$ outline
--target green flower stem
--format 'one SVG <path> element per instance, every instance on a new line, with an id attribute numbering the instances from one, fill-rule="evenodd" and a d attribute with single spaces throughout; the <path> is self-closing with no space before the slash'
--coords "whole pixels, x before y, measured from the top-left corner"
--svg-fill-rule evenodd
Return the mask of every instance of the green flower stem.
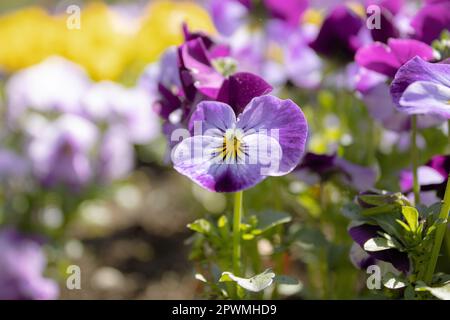
<path id="1" fill-rule="evenodd" d="M 420 186 L 418 180 L 418 160 L 417 137 L 417 116 L 413 114 L 412 119 L 411 144 L 411 157 L 413 173 L 413 186 L 415 205 L 418 205 L 420 202 Z"/>
<path id="2" fill-rule="evenodd" d="M 233 274 L 237 276 L 241 276 L 241 244 L 240 240 L 241 240 L 240 230 L 242 217 L 243 201 L 243 191 L 239 191 L 234 194 L 234 204 L 233 227 L 233 251 L 232 260 L 233 270 Z M 236 282 L 235 290 L 233 294 L 233 299 L 239 299 L 240 293 L 240 287 Z"/>
<path id="3" fill-rule="evenodd" d="M 426 274 L 424 279 L 427 284 L 430 284 L 432 279 L 437 262 L 442 243 L 447 227 L 447 221 L 437 226 L 435 233 L 435 237 L 434 242 L 429 261 L 427 268 Z M 450 175 L 449 175 L 447 183 L 443 202 L 439 216 L 439 219 L 446 220 L 448 219 L 448 215 L 450 210 Z"/>
<path id="4" fill-rule="evenodd" d="M 233 257 L 232 261 L 233 265 L 233 273 L 237 276 L 241 276 L 240 271 L 241 250 L 240 239 L 240 230 L 242 215 L 243 192 L 239 191 L 234 194 L 234 205 L 233 228 Z"/>

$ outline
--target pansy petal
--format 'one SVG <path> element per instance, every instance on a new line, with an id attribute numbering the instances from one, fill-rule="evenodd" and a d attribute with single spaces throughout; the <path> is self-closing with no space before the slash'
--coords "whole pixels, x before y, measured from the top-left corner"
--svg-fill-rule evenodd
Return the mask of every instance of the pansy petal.
<path id="1" fill-rule="evenodd" d="M 188 177 L 207 190 L 218 192 L 234 192 L 250 188 L 266 178 L 267 174 L 271 174 L 270 166 L 266 165 L 267 161 L 272 159 L 279 160 L 269 152 L 266 157 L 259 155 L 260 150 L 256 150 L 254 137 L 246 137 L 244 143 L 249 143 L 249 147 L 246 151 L 250 154 L 256 154 L 256 159 L 250 159 L 247 155 L 243 155 L 238 161 L 228 161 L 217 155 L 217 151 L 223 144 L 223 138 L 206 136 L 195 136 L 184 140 L 175 147 L 172 156 L 174 167 L 178 172 Z M 266 142 L 269 146 L 268 150 L 281 153 L 281 149 L 277 149 L 278 142 L 266 136 Z M 265 139 L 262 135 L 258 139 Z"/>
<path id="2" fill-rule="evenodd" d="M 440 84 L 427 81 L 417 81 L 408 86 L 399 101 L 400 106 L 402 111 L 411 114 L 432 114 L 444 117 L 450 119 L 450 88 Z"/>
<path id="3" fill-rule="evenodd" d="M 234 125 L 236 121 L 236 117 L 232 108 L 228 105 L 221 102 L 209 101 L 205 101 L 198 104 L 196 109 L 192 115 L 189 122 L 189 130 L 195 135 L 205 134 L 205 131 L 214 136 L 218 134 L 223 137 L 223 133 Z"/>
<path id="4" fill-rule="evenodd" d="M 398 105 L 402 95 L 408 86 L 414 82 L 419 81 L 428 81 L 442 84 L 447 87 L 450 87 L 450 64 L 440 63 L 429 63 L 418 57 L 415 57 L 402 66 L 398 71 L 391 85 L 391 94 L 395 103 Z"/>
<path id="5" fill-rule="evenodd" d="M 258 76 L 251 73 L 244 72 L 240 72 L 231 76 L 223 82 L 222 86 L 218 94 L 217 100 L 228 104 L 233 107 L 236 113 L 237 114 L 241 113 L 245 107 L 253 98 L 270 93 L 273 89 L 265 80 Z"/>
<path id="6" fill-rule="evenodd" d="M 304 152 L 308 133 L 308 128 L 306 119 L 302 111 L 295 103 L 290 100 L 283 100 L 276 97 L 267 95 L 265 96 L 254 98 L 238 118 L 237 127 L 243 129 L 246 133 L 249 129 L 258 132 L 265 130 L 267 134 L 273 136 L 278 135 L 277 139 L 282 149 L 282 157 L 278 175 L 286 174 L 293 170 L 298 164 Z"/>
<path id="7" fill-rule="evenodd" d="M 399 62 L 392 53 L 389 48 L 389 47 L 384 44 L 379 42 L 375 42 L 359 49 L 355 56 L 355 61 L 361 66 L 365 68 L 388 76 L 393 77 L 395 73 L 400 66 Z"/>
<path id="8" fill-rule="evenodd" d="M 244 24 L 246 18 L 248 13 L 248 8 L 244 5 L 238 1 L 230 0 L 212 0 L 210 6 L 211 15 L 215 26 L 220 33 L 226 36 L 231 36 L 240 26 Z"/>
<path id="9" fill-rule="evenodd" d="M 396 249 L 388 249 L 384 250 L 375 252 L 368 252 L 369 255 L 376 259 L 391 263 L 396 269 L 405 273 L 409 272 L 410 266 L 410 262 L 407 254 Z M 363 249 L 365 243 L 369 240 L 381 236 L 377 233 L 383 231 L 380 227 L 366 224 L 361 224 L 363 225 L 355 226 L 349 229 L 349 233 L 353 240 Z"/>
<path id="10" fill-rule="evenodd" d="M 194 136 L 183 140 L 172 149 L 171 158 L 174 165 L 174 169 L 180 173 L 188 177 L 201 186 L 211 191 L 215 191 L 215 176 L 209 172 L 213 165 L 214 152 L 223 144 L 223 138 L 207 136 Z"/>

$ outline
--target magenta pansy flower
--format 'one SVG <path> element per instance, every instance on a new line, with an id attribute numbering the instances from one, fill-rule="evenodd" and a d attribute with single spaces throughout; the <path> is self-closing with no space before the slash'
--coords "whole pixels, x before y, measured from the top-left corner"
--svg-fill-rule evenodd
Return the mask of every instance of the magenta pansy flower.
<path id="1" fill-rule="evenodd" d="M 268 176 L 279 176 L 289 173 L 297 166 L 304 151 L 308 132 L 307 122 L 300 108 L 290 100 L 282 100 L 273 96 L 267 95 L 255 98 L 247 105 L 241 114 L 237 115 L 231 106 L 224 103 L 209 101 L 200 103 L 190 119 L 189 126 L 194 135 L 181 141 L 173 150 L 172 159 L 176 170 L 204 188 L 215 192 L 234 192 L 250 188 L 263 180 Z"/>
<path id="2" fill-rule="evenodd" d="M 391 85 L 391 94 L 396 105 L 399 110 L 408 114 L 421 114 L 438 116 L 446 119 L 450 119 L 450 64 L 440 63 L 429 63 L 418 57 L 416 57 L 399 69 Z"/>
<path id="3" fill-rule="evenodd" d="M 355 59 L 357 63 L 361 66 L 393 78 L 398 69 L 404 64 L 416 56 L 418 56 L 426 60 L 433 60 L 435 56 L 433 48 L 422 42 L 410 39 L 389 39 L 387 45 L 380 42 L 375 42 L 359 49 L 356 54 Z"/>

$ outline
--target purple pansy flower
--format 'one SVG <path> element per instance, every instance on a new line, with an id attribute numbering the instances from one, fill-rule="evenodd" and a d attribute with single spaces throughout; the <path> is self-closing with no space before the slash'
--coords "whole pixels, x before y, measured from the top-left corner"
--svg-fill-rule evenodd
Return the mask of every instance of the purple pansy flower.
<path id="1" fill-rule="evenodd" d="M 99 158 L 97 162 L 97 175 L 101 181 L 101 182 L 106 183 L 126 177 L 132 170 L 134 165 L 134 154 L 133 145 L 127 140 L 127 133 L 125 129 L 116 126 L 109 129 L 104 134 L 100 145 Z"/>
<path id="2" fill-rule="evenodd" d="M 415 57 L 399 69 L 391 85 L 391 94 L 396 105 L 399 110 L 408 114 L 422 114 L 438 116 L 446 119 L 450 119 L 450 64 L 440 63 L 430 63 L 425 61 L 418 57 Z"/>
<path id="3" fill-rule="evenodd" d="M 178 63 L 181 82 L 185 96 L 191 102 L 196 101 L 198 93 L 210 99 L 216 99 L 225 76 L 230 75 L 235 67 L 234 61 L 230 59 L 230 51 L 229 47 L 219 44 L 214 43 L 209 37 L 201 33 L 190 33 L 186 25 L 184 25 L 185 41 L 178 49 Z M 218 71 L 219 66 L 223 69 Z"/>
<path id="4" fill-rule="evenodd" d="M 44 278 L 42 274 L 46 266 L 46 259 L 42 249 L 42 245 L 40 241 L 32 237 L 24 235 L 11 228 L 3 228 L 0 232 L 0 300 L 48 300 L 57 298 L 59 291 L 57 284 L 52 280 Z"/>
<path id="5" fill-rule="evenodd" d="M 419 40 L 429 44 L 434 40 L 438 39 L 443 30 L 450 30 L 450 2 L 447 0 L 433 0 L 427 2 L 418 12 L 411 22 L 411 25 L 415 31 L 414 37 Z"/>
<path id="6" fill-rule="evenodd" d="M 255 98 L 248 104 L 240 115 L 236 115 L 231 106 L 220 102 L 203 102 L 198 105 L 190 120 L 189 126 L 194 131 L 194 136 L 185 139 L 174 148 L 172 155 L 172 159 L 175 169 L 206 189 L 218 192 L 234 192 L 250 188 L 269 176 L 277 176 L 287 174 L 296 167 L 304 151 L 308 132 L 307 122 L 300 108 L 290 100 L 283 100 L 268 95 Z"/>
<path id="7" fill-rule="evenodd" d="M 88 183 L 93 178 L 93 173 L 92 164 L 90 160 L 90 154 L 98 140 L 98 131 L 94 124 L 83 118 L 73 115 L 61 115 L 55 122 L 48 124 L 38 136 L 32 137 L 28 147 L 28 155 L 32 163 L 33 172 L 44 186 L 51 187 L 59 185 L 63 185 L 73 190 L 77 190 Z"/>
<path id="8" fill-rule="evenodd" d="M 363 44 L 360 35 L 364 23 L 363 19 L 354 12 L 348 7 L 344 5 L 340 5 L 335 7 L 329 15 L 325 19 L 317 37 L 310 45 L 316 52 L 327 57 L 334 58 L 339 58 L 345 61 L 349 61 L 353 60 L 354 55 L 357 49 Z"/>
<path id="9" fill-rule="evenodd" d="M 279 19 L 283 21 L 289 25 L 293 27 L 298 27 L 301 17 L 305 11 L 308 7 L 308 0 L 286 0 L 282 1 L 274 0 L 263 0 L 264 4 L 272 18 Z"/>
<path id="10" fill-rule="evenodd" d="M 380 42 L 375 42 L 359 49 L 355 56 L 355 60 L 359 65 L 368 69 L 385 75 L 389 77 L 393 78 L 400 67 L 414 57 L 418 56 L 426 60 L 433 60 L 435 57 L 434 49 L 426 44 L 416 40 L 408 39 L 389 39 L 387 45 Z"/>
<path id="11" fill-rule="evenodd" d="M 353 243 L 350 250 L 350 259 L 353 265 L 359 269 L 364 270 L 366 270 L 369 266 L 377 264 L 377 260 L 371 256 L 365 251 L 356 243 Z"/>
<path id="12" fill-rule="evenodd" d="M 0 149 L 0 182 L 8 181 L 10 179 L 23 179 L 28 175 L 30 171 L 30 167 L 29 163 L 27 159 L 16 153 L 10 150 L 2 148 L 4 149 Z"/>
<path id="13" fill-rule="evenodd" d="M 445 191 L 448 175 L 450 172 L 450 155 L 444 156 L 439 155 L 434 157 L 427 163 L 425 165 L 418 168 L 418 177 L 421 193 L 422 204 L 430 205 L 443 199 Z M 411 193 L 413 188 L 413 175 L 411 170 L 405 170 L 400 173 L 400 185 L 402 193 Z"/>
<path id="14" fill-rule="evenodd" d="M 293 28 L 278 20 L 271 20 L 264 25 L 264 29 L 253 32 L 243 30 L 231 39 L 233 55 L 239 63 L 239 69 L 260 75 L 269 83 L 276 88 L 280 87 L 289 81 L 296 86 L 300 88 L 314 89 L 318 87 L 322 79 L 323 69 L 323 63 L 318 54 L 307 45 L 314 36 L 315 32 L 314 28 L 301 27 Z"/>
<path id="15" fill-rule="evenodd" d="M 410 262 L 407 254 L 396 249 L 392 248 L 391 249 L 381 250 L 383 251 L 370 252 L 366 251 L 368 255 L 374 259 L 384 261 L 390 263 L 398 270 L 404 273 L 408 273 L 410 269 Z M 378 237 L 380 237 L 379 232 L 383 232 L 383 229 L 377 226 L 373 225 L 365 224 L 360 225 L 351 227 L 349 230 L 349 233 L 353 240 L 362 248 L 364 248 L 364 244 L 369 240 Z"/>
<path id="16" fill-rule="evenodd" d="M 247 1 L 231 0 L 211 0 L 210 3 L 210 8 L 211 16 L 213 20 L 215 26 L 219 32 L 225 36 L 230 36 L 241 26 L 245 23 L 248 17 L 250 6 L 245 3 Z"/>
<path id="17" fill-rule="evenodd" d="M 159 119 L 155 113 L 151 110 L 152 98 L 142 87 L 130 88 L 126 88 L 116 83 L 108 81 L 104 81 L 93 84 L 85 94 L 82 100 L 83 113 L 89 119 L 97 123 L 106 124 L 109 126 L 119 127 L 123 129 L 124 136 L 133 144 L 144 144 L 149 142 L 159 135 L 160 128 Z"/>
<path id="18" fill-rule="evenodd" d="M 362 98 L 371 116 L 386 129 L 399 133 L 409 131 L 411 128 L 411 117 L 404 113 L 399 111 L 396 107 L 389 92 L 389 86 L 383 82 L 362 93 Z M 424 115 L 419 115 L 417 123 L 419 128 L 426 128 L 438 125 L 442 123 L 442 119 L 434 116 Z"/>
<path id="19" fill-rule="evenodd" d="M 293 172 L 294 175 L 303 181 L 313 184 L 332 179 L 333 177 L 337 177 L 342 183 L 360 191 L 369 189 L 373 187 L 375 183 L 377 174 L 376 171 L 368 167 L 357 165 L 335 155 L 322 155 L 311 153 L 307 153 L 302 160 L 302 162 Z"/>
<path id="20" fill-rule="evenodd" d="M 259 3 L 251 3 L 251 1 L 239 0 L 212 0 L 210 4 L 210 9 L 212 18 L 216 27 L 220 33 L 226 36 L 230 36 L 241 26 L 250 21 L 249 15 L 254 12 L 259 15 L 263 11 L 265 15 L 269 17 L 270 20 L 277 20 L 282 22 L 291 27 L 299 27 L 301 17 L 308 7 L 308 0 L 286 0 L 282 1 L 272 0 L 264 0 Z M 260 20 L 260 17 L 255 17 Z"/>

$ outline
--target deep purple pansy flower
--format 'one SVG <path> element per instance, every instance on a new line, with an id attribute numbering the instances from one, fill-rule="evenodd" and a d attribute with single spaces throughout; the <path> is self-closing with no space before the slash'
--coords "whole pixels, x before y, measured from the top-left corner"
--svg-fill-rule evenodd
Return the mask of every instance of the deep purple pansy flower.
<path id="1" fill-rule="evenodd" d="M 248 104 L 239 116 L 231 107 L 225 103 L 209 101 L 203 102 L 198 105 L 190 120 L 189 126 L 194 135 L 181 141 L 173 150 L 172 159 L 176 170 L 204 188 L 215 192 L 234 192 L 250 188 L 269 176 L 280 176 L 288 173 L 296 167 L 304 151 L 308 132 L 307 122 L 300 108 L 290 100 L 283 100 L 267 95 L 255 98 Z"/>
<path id="2" fill-rule="evenodd" d="M 446 0 L 433 0 L 427 2 L 418 12 L 411 22 L 411 25 L 415 31 L 414 37 L 419 40 L 429 44 L 433 41 L 439 38 L 440 35 L 443 30 L 450 30 L 450 1 Z"/>
<path id="3" fill-rule="evenodd" d="M 389 77 L 393 78 L 400 67 L 414 57 L 418 56 L 426 60 L 431 60 L 435 57 L 433 48 L 422 42 L 410 39 L 389 39 L 387 45 L 380 42 L 375 42 L 359 49 L 355 56 L 355 60 L 359 65 L 368 69 L 385 75 Z"/>
<path id="4" fill-rule="evenodd" d="M 338 178 L 340 182 L 353 188 L 360 191 L 369 189 L 373 187 L 375 183 L 377 174 L 376 171 L 371 168 L 355 164 L 348 161 L 335 155 L 322 155 L 311 153 L 307 153 L 303 158 L 301 164 L 292 173 L 301 180 L 311 184 L 318 183 L 322 181 L 326 181 L 336 177 Z"/>
<path id="5" fill-rule="evenodd" d="M 325 19 L 317 37 L 310 45 L 310 47 L 320 54 L 332 58 L 339 58 L 346 61 L 352 61 L 356 51 L 362 44 L 361 39 L 358 37 L 362 28 L 364 23 L 363 19 L 354 12 L 348 7 L 344 5 L 338 5 Z"/>
<path id="6" fill-rule="evenodd" d="M 445 119 L 450 119 L 450 64 L 440 63 L 430 63 L 425 61 L 418 57 L 415 57 L 400 68 L 397 73 L 391 85 L 391 94 L 396 105 L 399 110 L 408 114 L 419 114 L 439 116 Z"/>
<path id="7" fill-rule="evenodd" d="M 448 176 L 450 172 L 450 155 L 445 156 L 441 155 L 434 157 L 428 162 L 425 165 L 418 168 L 418 178 L 420 187 L 422 203 L 430 205 L 443 199 L 447 182 Z M 400 185 L 402 193 L 411 193 L 413 188 L 413 175 L 411 170 L 405 170 L 400 173 Z"/>
<path id="8" fill-rule="evenodd" d="M 0 232 L 0 300 L 48 300 L 57 298 L 59 291 L 57 283 L 52 280 L 43 277 L 43 273 L 46 266 L 46 259 L 42 249 L 42 243 L 36 238 L 19 233 L 17 230 L 10 228 L 3 228 Z"/>
<path id="9" fill-rule="evenodd" d="M 404 273 L 408 273 L 410 269 L 410 262 L 407 254 L 398 250 L 394 248 L 383 250 L 382 251 L 370 252 L 366 251 L 370 257 L 374 259 L 384 261 L 390 263 L 398 270 Z M 380 227 L 373 225 L 363 224 L 349 228 L 349 233 L 352 239 L 362 248 L 364 248 L 364 244 L 369 240 L 375 238 L 380 237 L 379 232 L 384 232 Z"/>

